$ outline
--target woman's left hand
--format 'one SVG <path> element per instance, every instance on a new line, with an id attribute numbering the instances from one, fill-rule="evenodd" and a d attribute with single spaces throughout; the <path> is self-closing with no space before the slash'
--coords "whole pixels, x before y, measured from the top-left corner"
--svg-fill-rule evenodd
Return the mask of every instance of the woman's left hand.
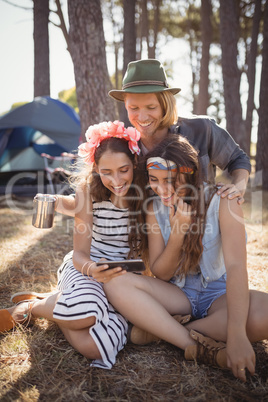
<path id="1" fill-rule="evenodd" d="M 240 336 L 234 337 L 233 336 L 231 340 L 227 341 L 227 363 L 228 367 L 233 371 L 234 376 L 240 379 L 245 382 L 246 380 L 246 371 L 247 369 L 252 376 L 255 372 L 255 366 L 256 360 L 255 353 L 251 344 L 249 340 L 245 334 L 244 336 Z"/>

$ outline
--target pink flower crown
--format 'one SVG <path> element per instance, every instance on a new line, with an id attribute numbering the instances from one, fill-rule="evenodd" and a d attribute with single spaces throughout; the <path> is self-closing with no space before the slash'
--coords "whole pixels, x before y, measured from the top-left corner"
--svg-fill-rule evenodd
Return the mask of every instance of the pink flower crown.
<path id="1" fill-rule="evenodd" d="M 104 139 L 111 138 L 117 138 L 124 139 L 128 142 L 128 146 L 130 150 L 134 155 L 135 152 L 138 156 L 140 153 L 140 149 L 138 145 L 138 142 L 140 138 L 140 134 L 135 128 L 131 127 L 125 128 L 123 123 L 117 120 L 113 122 L 103 122 L 89 127 L 85 134 L 87 142 L 81 144 L 78 148 L 78 155 L 84 158 L 85 162 L 89 164 L 93 163 L 96 159 L 94 158 L 96 150 Z"/>

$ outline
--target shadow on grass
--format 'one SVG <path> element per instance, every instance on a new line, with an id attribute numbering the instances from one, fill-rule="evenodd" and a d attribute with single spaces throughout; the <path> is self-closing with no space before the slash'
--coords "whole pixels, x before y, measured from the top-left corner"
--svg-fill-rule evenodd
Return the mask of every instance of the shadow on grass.
<path id="1" fill-rule="evenodd" d="M 20 350 L 12 359 L 12 354 L 6 357 L 6 370 L 14 380 L 6 382 L 0 394 L 3 402 L 16 400 L 47 401 L 129 401 L 133 402 L 144 401 L 266 401 L 268 388 L 267 379 L 268 372 L 267 352 L 263 343 L 256 345 L 258 358 L 257 373 L 254 377 L 250 377 L 245 385 L 234 378 L 230 372 L 184 361 L 182 351 L 170 345 L 163 342 L 142 347 L 133 345 L 127 345 L 124 350 L 119 353 L 117 361 L 112 370 L 105 370 L 89 367 L 90 362 L 75 351 L 67 342 L 55 324 L 44 321 L 30 328 L 24 329 L 16 329 L 13 334 L 5 335 L 15 342 L 22 337 L 26 337 L 27 343 L 26 347 L 27 352 Z M 16 360 L 17 367 L 13 366 Z"/>
<path id="2" fill-rule="evenodd" d="M 74 350 L 68 343 L 56 325 L 45 320 L 38 320 L 32 328 L 19 328 L 6 335 L 0 335 L 1 363 L 0 378 L 0 400 L 4 402 L 17 400 L 32 401 L 129 401 L 133 402 L 150 401 L 267 401 L 268 389 L 268 341 L 257 343 L 254 347 L 257 357 L 256 375 L 249 378 L 246 384 L 242 383 L 234 378 L 231 372 L 196 364 L 184 360 L 182 351 L 164 342 L 141 347 L 129 344 L 119 354 L 115 365 L 112 370 L 103 370 L 90 367 L 90 362 Z M 56 284 L 56 272 L 65 254 L 72 249 L 72 236 L 69 223 L 63 221 L 45 234 L 34 245 L 30 245 L 17 261 L 15 247 L 9 252 L 14 253 L 14 263 L 10 263 L 7 269 L 0 273 L 0 299 L 2 307 L 8 306 L 11 293 L 23 290 L 50 291 Z M 25 225 L 31 225 L 31 216 L 23 215 L 18 218 L 13 216 L 9 223 L 10 232 L 14 237 L 18 229 L 22 235 Z M 27 242 L 27 234 L 23 240 Z"/>
<path id="3" fill-rule="evenodd" d="M 4 221 L 8 221 L 5 226 L 8 233 L 4 238 L 2 244 L 2 262 L 0 268 L 0 302 L 2 307 L 8 306 L 11 293 L 27 290 L 46 292 L 51 290 L 57 284 L 56 274 L 57 270 L 66 254 L 72 249 L 72 224 L 73 220 L 70 218 L 57 219 L 53 229 L 45 230 L 33 228 L 31 225 L 31 215 L 24 214 L 18 215 L 10 214 L 10 209 L 0 210 L 0 226 Z"/>

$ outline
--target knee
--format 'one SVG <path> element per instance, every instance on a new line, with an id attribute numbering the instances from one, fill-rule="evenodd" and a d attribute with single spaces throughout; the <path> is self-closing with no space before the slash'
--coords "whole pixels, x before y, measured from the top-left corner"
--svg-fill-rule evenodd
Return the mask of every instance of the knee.
<path id="1" fill-rule="evenodd" d="M 253 330 L 257 332 L 259 331 L 266 327 L 267 329 L 268 327 L 268 318 L 267 311 L 265 315 L 265 313 L 263 309 L 259 309 L 255 308 L 257 309 L 251 309 L 248 319 L 247 325 L 249 328 L 250 329 L 255 329 Z"/>
<path id="2" fill-rule="evenodd" d="M 255 341 L 265 339 L 268 337 L 268 295 L 264 294 L 251 292 L 251 300 L 248 319 L 247 324 L 247 331 L 250 337 Z"/>
<path id="3" fill-rule="evenodd" d="M 119 289 L 125 288 L 128 278 L 127 279 L 128 274 L 124 274 L 126 275 L 119 276 L 114 278 L 108 282 L 103 285 L 104 292 L 106 293 L 107 297 L 117 293 Z"/>
<path id="4" fill-rule="evenodd" d="M 137 279 L 135 274 L 131 273 L 126 273 L 126 274 L 114 278 L 107 283 L 104 284 L 104 291 L 108 300 L 115 308 L 120 309 L 120 305 L 121 307 L 129 297 L 129 295 L 133 293 L 133 289 L 135 291 L 137 287 Z"/>

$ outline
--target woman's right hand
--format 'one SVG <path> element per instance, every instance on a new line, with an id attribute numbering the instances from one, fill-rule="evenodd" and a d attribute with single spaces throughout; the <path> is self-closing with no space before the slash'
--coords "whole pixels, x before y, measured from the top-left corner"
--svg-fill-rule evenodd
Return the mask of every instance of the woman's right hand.
<path id="1" fill-rule="evenodd" d="M 182 198 L 178 198 L 178 201 L 176 207 L 171 205 L 170 210 L 170 214 L 169 216 L 171 228 L 171 233 L 181 234 L 185 235 L 188 231 L 189 230 L 192 219 L 192 209 L 190 205 L 185 202 L 184 202 Z"/>
<path id="2" fill-rule="evenodd" d="M 246 371 L 247 369 L 252 376 L 255 372 L 255 368 L 256 360 L 255 353 L 251 344 L 249 340 L 246 335 L 239 334 L 235 337 L 232 337 L 231 340 L 227 341 L 227 363 L 228 367 L 233 371 L 234 376 L 240 379 L 245 382 L 246 380 Z"/>

